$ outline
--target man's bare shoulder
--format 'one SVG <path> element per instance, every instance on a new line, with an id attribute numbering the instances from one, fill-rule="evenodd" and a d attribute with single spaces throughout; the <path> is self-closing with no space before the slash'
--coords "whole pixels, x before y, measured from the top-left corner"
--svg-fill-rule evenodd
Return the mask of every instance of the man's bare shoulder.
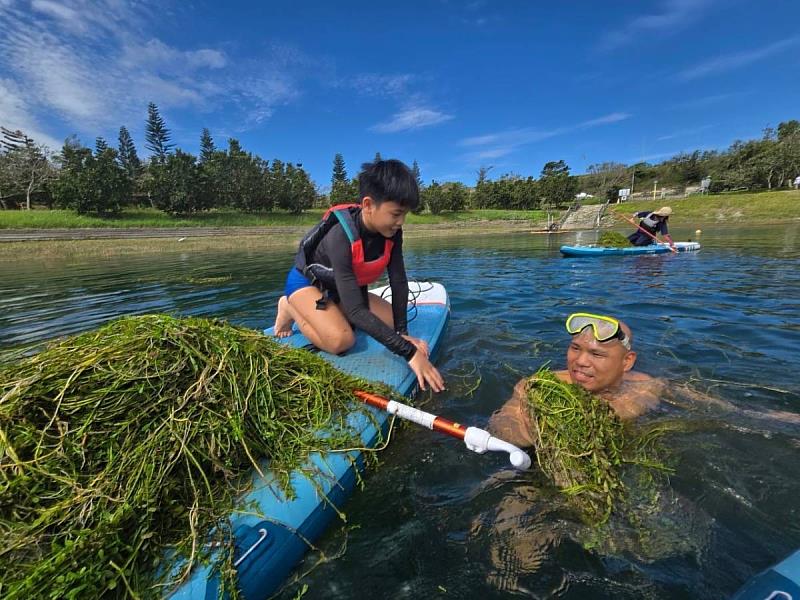
<path id="1" fill-rule="evenodd" d="M 632 381 L 636 382 L 641 381 L 657 381 L 657 379 L 645 373 L 637 371 L 629 371 L 625 373 L 624 378 L 625 381 Z"/>

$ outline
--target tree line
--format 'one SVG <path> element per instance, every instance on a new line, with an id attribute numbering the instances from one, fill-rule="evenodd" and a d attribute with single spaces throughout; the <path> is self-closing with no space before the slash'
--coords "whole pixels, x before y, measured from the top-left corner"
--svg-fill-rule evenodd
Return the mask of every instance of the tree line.
<path id="1" fill-rule="evenodd" d="M 244 150 L 238 140 L 230 138 L 227 149 L 218 149 L 208 129 L 201 131 L 199 157 L 183 151 L 171 142 L 171 134 L 155 103 L 149 103 L 145 139 L 151 157 L 145 161 L 140 159 L 130 133 L 124 125 L 120 128 L 117 148 L 112 148 L 102 136 L 96 139 L 94 149 L 87 148 L 74 136 L 67 139 L 59 153 L 51 156 L 47 148 L 36 143 L 22 132 L 2 128 L 0 146 L 0 202 L 3 208 L 15 208 L 20 204 L 29 209 L 34 198 L 50 208 L 72 209 L 81 214 L 115 215 L 128 206 L 150 206 L 172 215 L 187 215 L 214 208 L 228 208 L 246 212 L 265 212 L 277 208 L 297 213 L 319 202 L 316 188 L 301 164 L 286 163 L 278 159 L 268 161 Z"/>
<path id="2" fill-rule="evenodd" d="M 155 103 L 149 103 L 144 144 L 151 154 L 148 160 L 141 160 L 127 128 L 120 127 L 117 148 L 113 148 L 102 138 L 96 138 L 94 150 L 83 146 L 74 135 L 66 140 L 60 152 L 54 155 L 23 133 L 0 127 L 0 204 L 1 208 L 31 207 L 32 202 L 84 213 L 114 214 L 129 206 L 151 206 L 172 215 L 185 215 L 215 208 L 227 208 L 247 212 L 265 212 L 277 209 L 298 213 L 310 207 L 352 202 L 358 199 L 358 179 L 349 177 L 342 153 L 334 155 L 330 192 L 321 195 L 302 165 L 274 159 L 270 162 L 244 150 L 238 140 L 229 138 L 227 149 L 218 149 L 208 129 L 202 130 L 198 157 L 174 147 L 170 132 Z M 411 165 L 422 195 L 418 212 L 425 210 L 434 214 L 472 209 L 528 210 L 562 206 L 573 201 L 578 191 L 589 193 L 602 199 L 616 200 L 620 188 L 650 189 L 657 180 L 659 187 L 684 189 L 698 185 L 702 178 L 711 177 L 710 191 L 777 189 L 788 187 L 800 173 L 800 121 L 790 120 L 765 130 L 761 139 L 734 142 L 727 150 L 680 153 L 655 165 L 644 161 L 629 165 L 609 161 L 590 165 L 584 175 L 573 175 L 564 160 L 546 162 L 538 178 L 509 173 L 490 179 L 491 165 L 479 168 L 472 188 L 460 182 L 432 182 L 424 184 L 416 161 Z"/>

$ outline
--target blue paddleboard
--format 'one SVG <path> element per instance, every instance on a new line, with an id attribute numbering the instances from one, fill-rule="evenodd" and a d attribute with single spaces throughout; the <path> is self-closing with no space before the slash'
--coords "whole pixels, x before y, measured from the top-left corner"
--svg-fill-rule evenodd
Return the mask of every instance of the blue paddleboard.
<path id="1" fill-rule="evenodd" d="M 622 248 L 618 248 L 597 246 L 571 246 L 567 245 L 561 246 L 560 250 L 563 255 L 567 257 L 589 257 L 612 256 L 622 256 L 652 254 L 662 254 L 671 252 L 670 248 L 668 244 L 652 244 L 647 246 L 634 246 Z M 701 248 L 699 242 L 675 242 L 675 249 L 679 252 L 688 252 L 697 251 Z"/>
<path id="2" fill-rule="evenodd" d="M 784 560 L 752 578 L 733 596 L 732 600 L 800 600 L 800 549 Z"/>
<path id="3" fill-rule="evenodd" d="M 296 496 L 290 499 L 281 491 L 265 462 L 262 469 L 267 475 L 266 481 L 253 471 L 253 490 L 244 498 L 247 503 L 256 505 L 246 514 L 234 514 L 231 518 L 231 527 L 235 535 L 236 550 L 234 559 L 241 591 L 246 600 L 261 600 L 276 592 L 310 547 L 322 534 L 337 514 L 332 505 L 340 509 L 357 484 L 354 463 L 360 471 L 364 464 L 362 452 L 354 451 L 348 453 L 312 454 L 308 464 L 319 473 L 308 477 L 299 472 L 292 473 L 291 480 Z M 416 378 L 405 360 L 389 351 L 381 344 L 361 331 L 356 331 L 356 344 L 343 357 L 320 353 L 324 358 L 343 371 L 371 380 L 384 382 L 408 397 L 416 391 Z M 409 282 L 409 334 L 428 341 L 432 359 L 436 355 L 450 312 L 449 300 L 445 288 L 438 283 Z M 217 598 L 219 579 L 210 565 L 195 568 L 188 580 L 170 596 L 177 600 L 211 600 Z M 373 447 L 379 441 L 379 432 L 371 420 L 354 412 L 350 421 L 360 433 L 364 447 Z M 280 341 L 298 347 L 308 346 L 309 342 L 301 333 L 296 333 Z M 388 428 L 389 414 L 370 407 L 384 434 Z M 391 301 L 391 290 L 385 287 L 370 291 Z M 264 332 L 271 335 L 272 328 Z"/>

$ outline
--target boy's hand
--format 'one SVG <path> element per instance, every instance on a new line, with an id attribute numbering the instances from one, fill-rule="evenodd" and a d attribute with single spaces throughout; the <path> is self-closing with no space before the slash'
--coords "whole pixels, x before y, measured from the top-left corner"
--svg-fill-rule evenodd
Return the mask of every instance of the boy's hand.
<path id="1" fill-rule="evenodd" d="M 427 353 L 423 352 L 418 349 L 409 361 L 409 366 L 417 377 L 420 390 L 426 391 L 426 385 L 430 385 L 432 391 L 437 392 L 444 390 L 444 381 L 441 375 L 434 365 L 428 359 Z"/>
<path id="2" fill-rule="evenodd" d="M 426 341 L 407 335 L 402 335 L 402 337 L 414 345 L 418 351 L 420 351 L 424 353 L 427 358 L 429 355 L 429 347 Z"/>

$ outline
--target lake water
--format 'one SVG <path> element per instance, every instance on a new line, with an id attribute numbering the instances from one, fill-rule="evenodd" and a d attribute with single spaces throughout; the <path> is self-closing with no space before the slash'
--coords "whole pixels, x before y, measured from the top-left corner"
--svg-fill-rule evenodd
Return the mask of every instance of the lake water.
<path id="1" fill-rule="evenodd" d="M 481 426 L 508 397 L 515 382 L 547 361 L 562 368 L 567 341 L 563 323 L 567 314 L 581 309 L 624 317 L 634 330 L 639 358 L 636 368 L 734 404 L 735 412 L 684 402 L 669 415 L 692 425 L 668 438 L 677 471 L 662 485 L 659 509 L 651 517 L 652 534 L 644 540 L 622 527 L 600 541 L 576 519 L 563 500 L 537 472 L 518 474 L 508 469 L 501 456 L 475 456 L 454 440 L 415 428 L 402 428 L 382 456 L 382 467 L 366 476 L 365 487 L 347 504 L 348 526 L 333 528 L 318 544 L 329 558 L 302 581 L 310 587 L 303 598 L 502 598 L 506 597 L 617 598 L 726 598 L 751 576 L 800 546 L 800 460 L 800 426 L 756 417 L 768 410 L 800 414 L 800 386 L 797 381 L 800 323 L 800 223 L 767 227 L 705 229 L 699 254 L 567 260 L 558 254 L 559 244 L 595 241 L 594 232 L 553 236 L 527 234 L 454 236 L 405 241 L 409 277 L 443 282 L 451 296 L 452 316 L 438 363 L 448 382 L 448 391 L 425 399 L 427 409 L 459 422 Z M 0 347 L 7 349 L 89 329 L 120 315 L 160 312 L 218 317 L 258 329 L 269 326 L 293 251 L 284 250 L 207 252 L 129 257 L 0 261 Z M 676 241 L 695 236 L 693 230 L 675 231 Z M 283 598 L 293 598 L 297 585 L 285 590 Z"/>

